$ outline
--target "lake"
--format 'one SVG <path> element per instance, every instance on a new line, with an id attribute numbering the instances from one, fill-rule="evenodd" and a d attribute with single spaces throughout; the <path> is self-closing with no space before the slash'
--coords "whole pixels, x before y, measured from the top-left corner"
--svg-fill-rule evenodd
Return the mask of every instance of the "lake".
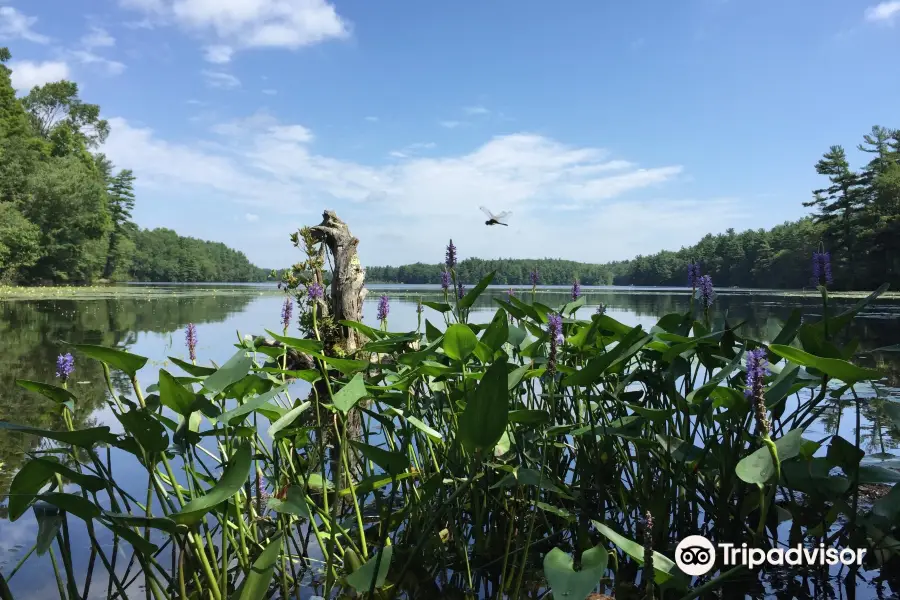
<path id="1" fill-rule="evenodd" d="M 65 342 L 115 346 L 151 359 L 138 376 L 144 386 L 156 381 L 158 368 L 174 368 L 166 357 L 187 358 L 183 329 L 189 322 L 197 325 L 199 363 L 222 363 L 234 353 L 234 343 L 245 333 L 263 334 L 265 329 L 278 331 L 283 294 L 272 285 L 134 285 L 109 288 L 22 290 L 0 300 L 0 420 L 44 428 L 62 428 L 57 408 L 48 401 L 15 385 L 17 379 L 51 382 L 54 378 L 57 355 L 66 351 Z M 794 309 L 800 309 L 806 318 L 818 317 L 823 309 L 818 294 L 735 289 L 719 291 L 713 318 L 743 324 L 744 335 L 769 342 Z M 880 349 L 900 343 L 900 297 L 875 300 L 853 323 L 851 335 L 859 339 L 858 363 L 879 368 L 887 375 L 878 388 L 861 390 L 864 397 L 900 398 L 900 354 Z M 600 288 L 583 287 L 587 302 L 577 313 L 584 319 L 602 305 L 610 316 L 628 325 L 642 324 L 648 330 L 662 315 L 688 310 L 689 289 Z M 391 331 L 414 331 L 418 324 L 417 299 L 441 301 L 444 295 L 437 286 L 373 285 L 365 304 L 364 322 L 377 327 L 376 306 L 381 293 L 391 298 L 388 326 Z M 121 432 L 120 424 L 105 410 L 106 387 L 100 365 L 78 357 L 70 385 L 80 399 L 75 424 L 103 424 Z M 0 506 L 0 572 L 8 574 L 33 545 L 38 527 L 30 512 L 14 523 L 5 520 L 5 510 Z M 57 598 L 58 594 L 46 557 L 30 557 L 9 585 L 16 598 Z M 863 449 L 868 453 L 893 454 L 900 440 L 888 419 L 867 403 L 862 424 Z M 0 432 L 0 498 L 4 498 L 11 479 L 26 453 L 36 447 L 34 437 Z M 855 437 L 853 407 L 834 405 L 805 435 L 816 440 L 838 432 L 847 439 Z M 494 312 L 492 297 L 506 298 L 507 288 L 489 289 L 471 310 L 470 321 L 488 322 Z M 536 299 L 552 307 L 569 300 L 567 287 L 540 287 Z M 860 581 L 856 598 L 880 598 L 877 584 Z M 839 311 L 856 303 L 854 298 L 832 298 L 829 310 Z M 439 325 L 443 317 L 426 307 L 423 317 Z M 126 381 L 113 381 L 122 394 L 129 394 Z M 530 287 L 514 289 L 519 296 L 530 297 Z M 95 592 L 102 598 L 105 585 L 97 584 Z M 83 567 L 75 556 L 75 568 Z M 772 582 L 770 591 L 780 589 Z"/>

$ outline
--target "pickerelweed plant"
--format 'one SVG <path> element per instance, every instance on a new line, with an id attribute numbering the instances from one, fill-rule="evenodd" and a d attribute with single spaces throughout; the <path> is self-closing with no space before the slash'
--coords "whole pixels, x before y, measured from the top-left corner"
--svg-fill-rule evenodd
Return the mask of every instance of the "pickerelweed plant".
<path id="1" fill-rule="evenodd" d="M 709 305 L 663 316 L 651 329 L 630 327 L 603 313 L 574 318 L 585 297 L 554 307 L 510 296 L 495 299 L 497 310 L 488 324 L 468 323 L 469 310 L 493 280 L 490 275 L 462 295 L 448 295 L 445 302 L 424 302 L 424 333 L 386 331 L 350 321 L 339 323 L 369 339 L 355 352 L 338 354 L 316 317 L 322 274 L 314 270 L 311 280 L 292 286 L 308 300 L 301 304 L 304 338 L 272 333 L 238 338 L 232 358 L 218 366 L 169 357 L 179 374 L 161 368 L 157 383 L 145 388 L 137 379 L 148 359 L 114 348 L 72 345 L 75 357 L 102 362 L 109 384 L 109 407 L 123 433 L 101 426 L 52 432 L 1 422 L 0 428 L 40 436 L 55 444 L 35 451 L 12 481 L 8 510 L 12 521 L 33 510 L 40 524 L 36 544 L 26 557 L 49 554 L 62 599 L 88 597 L 96 585 L 107 585 L 106 597 L 189 598 L 308 598 L 310 589 L 328 599 L 353 590 L 364 598 L 536 597 L 549 587 L 556 599 L 581 600 L 596 591 L 613 591 L 617 597 L 691 598 L 729 586 L 743 567 L 717 567 L 693 581 L 673 564 L 674 547 L 686 535 L 700 534 L 715 541 L 763 547 L 801 543 L 869 548 L 869 566 L 878 566 L 899 552 L 900 503 L 893 491 L 873 510 L 859 511 L 860 484 L 898 481 L 894 471 L 862 463 L 859 439 L 803 437 L 829 400 L 880 378 L 879 372 L 853 364 L 855 342 L 840 344 L 842 330 L 884 287 L 845 312 L 816 321 L 795 312 L 771 342 L 741 336 L 741 324 L 709 317 Z M 43 382 L 18 381 L 68 413 L 79 400 L 75 392 Z M 78 579 L 72 565 L 71 526 L 86 529 L 90 555 L 88 572 Z M 147 488 L 136 495 L 115 475 L 113 455 L 129 456 L 129 470 L 139 465 Z M 120 371 L 133 383 L 131 398 L 116 391 L 109 372 Z M 306 361 L 303 368 L 286 360 L 287 350 Z M 789 541 L 778 526 L 790 520 Z M 20 566 L 3 575 L 12 580 Z"/>

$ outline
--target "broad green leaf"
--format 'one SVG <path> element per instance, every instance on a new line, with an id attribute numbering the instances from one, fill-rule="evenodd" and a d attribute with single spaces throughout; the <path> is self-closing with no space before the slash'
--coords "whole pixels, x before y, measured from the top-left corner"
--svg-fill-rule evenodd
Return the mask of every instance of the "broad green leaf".
<path id="1" fill-rule="evenodd" d="M 859 367 L 841 359 L 833 358 L 821 358 L 794 347 L 772 344 L 769 349 L 780 356 L 802 366 L 812 367 L 832 377 L 850 384 L 865 380 L 878 380 L 883 376 L 880 371 Z"/>
<path id="2" fill-rule="evenodd" d="M 444 334 L 443 345 L 444 352 L 452 359 L 462 361 L 469 357 L 474 350 L 478 342 L 476 336 L 468 326 L 463 324 L 452 324 Z"/>
<path id="3" fill-rule="evenodd" d="M 43 556 L 51 546 L 62 525 L 64 517 L 56 507 L 45 503 L 40 503 L 33 506 L 36 519 L 38 523 L 38 531 L 36 543 L 36 551 L 38 556 Z"/>
<path id="4" fill-rule="evenodd" d="M 337 370 L 346 376 L 368 368 L 370 364 L 368 361 L 362 360 L 347 359 L 328 356 L 314 352 L 314 356 L 324 361 L 328 366 Z"/>
<path id="5" fill-rule="evenodd" d="M 426 339 L 431 343 L 435 343 L 442 337 L 443 333 L 428 320 L 426 318 L 425 325 Z"/>
<path id="6" fill-rule="evenodd" d="M 30 460 L 15 475 L 9 487 L 8 506 L 8 517 L 10 521 L 16 521 L 28 508 L 36 498 L 38 493 L 50 482 L 55 473 L 48 461 Z"/>
<path id="7" fill-rule="evenodd" d="M 545 474 L 542 478 L 540 471 L 534 469 L 524 468 L 518 468 L 514 472 L 507 475 L 502 479 L 491 487 L 491 489 L 521 486 L 532 486 L 553 492 L 567 499 L 571 499 L 571 496 L 560 488 Z"/>
<path id="8" fill-rule="evenodd" d="M 159 394 L 161 403 L 172 410 L 181 415 L 188 416 L 193 412 L 192 407 L 196 399 L 196 394 L 186 388 L 176 380 L 177 379 L 162 368 L 159 372 Z"/>
<path id="9" fill-rule="evenodd" d="M 250 474 L 251 466 L 251 454 L 250 447 L 242 443 L 231 458 L 218 482 L 203 494 L 191 500 L 178 512 L 169 516 L 178 523 L 192 525 L 200 522 L 205 514 L 238 492 L 247 480 Z"/>
<path id="10" fill-rule="evenodd" d="M 74 411 L 74 406 L 76 398 L 71 392 L 66 389 L 49 384 L 34 381 L 24 380 L 16 380 L 16 384 L 27 390 L 38 393 L 55 402 L 69 408 L 69 410 Z"/>
<path id="11" fill-rule="evenodd" d="M 111 522 L 101 521 L 108 529 L 123 539 L 133 547 L 138 552 L 146 556 L 154 554 L 158 551 L 158 546 L 143 537 L 132 529 Z"/>
<path id="12" fill-rule="evenodd" d="M 178 533 L 179 525 L 173 520 L 167 517 L 147 517 L 143 515 L 135 515 L 124 513 L 115 513 L 104 511 L 102 514 L 102 518 L 123 526 L 132 527 L 138 527 L 142 528 L 147 527 L 160 530 L 172 534 Z"/>
<path id="13" fill-rule="evenodd" d="M 526 409 L 520 409 L 518 410 L 509 411 L 509 422 L 527 425 L 539 425 L 550 421 L 550 414 L 544 410 Z"/>
<path id="14" fill-rule="evenodd" d="M 235 419 L 242 417 L 256 410 L 266 404 L 285 390 L 287 386 L 276 387 L 267 392 L 245 402 L 236 408 L 221 414 L 217 420 L 226 424 L 234 424 L 239 423 Z"/>
<path id="15" fill-rule="evenodd" d="M 592 523 L 597 530 L 619 548 L 627 554 L 640 565 L 644 565 L 644 549 L 642 545 L 626 538 L 600 522 L 593 520 Z M 679 581 L 683 579 L 680 575 L 680 571 L 673 561 L 664 555 L 653 551 L 654 583 L 661 585 L 672 579 Z"/>
<path id="16" fill-rule="evenodd" d="M 859 467 L 859 484 L 884 484 L 900 482 L 900 474 L 897 470 L 875 465 L 863 465 Z M 852 472 L 848 472 L 847 475 L 852 475 Z"/>
<path id="17" fill-rule="evenodd" d="M 587 386 L 593 385 L 604 373 L 608 369 L 622 361 L 628 359 L 640 350 L 653 336 L 645 333 L 640 325 L 631 329 L 628 333 L 614 348 L 591 360 L 580 370 L 564 378 L 560 384 L 567 386 L 572 386 L 576 385 Z"/>
<path id="18" fill-rule="evenodd" d="M 109 367 L 117 369 L 133 377 L 147 363 L 148 358 L 119 350 L 101 346 L 80 344 L 73 346 L 79 351 L 89 357 L 107 364 Z"/>
<path id="19" fill-rule="evenodd" d="M 74 515 L 86 521 L 98 518 L 101 514 L 100 509 L 93 503 L 79 495 L 57 492 L 41 494 L 38 499 L 53 505 L 66 512 Z"/>
<path id="20" fill-rule="evenodd" d="M 432 428 L 415 416 L 407 416 L 406 420 L 434 441 L 439 442 L 443 442 L 443 437 L 441 433 Z"/>
<path id="21" fill-rule="evenodd" d="M 596 587 L 607 570 L 608 552 L 603 546 L 599 545 L 582 553 L 581 569 L 575 572 L 573 557 L 558 548 L 553 548 L 545 557 L 543 563 L 544 575 L 555 600 L 584 600 Z"/>
<path id="22" fill-rule="evenodd" d="M 494 317 L 490 324 L 481 337 L 481 342 L 494 351 L 499 350 L 507 340 L 509 336 L 509 328 L 507 314 L 501 309 L 496 312 Z"/>
<path id="23" fill-rule="evenodd" d="M 452 311 L 452 307 L 450 304 L 442 302 L 427 301 L 423 301 L 421 305 L 428 307 L 441 313 L 446 313 Z"/>
<path id="24" fill-rule="evenodd" d="M 312 518 L 306 494 L 303 488 L 299 486 L 293 485 L 288 488 L 284 499 L 270 498 L 267 505 L 270 509 L 282 514 L 289 514 L 311 520 Z"/>
<path id="25" fill-rule="evenodd" d="M 841 467 L 845 474 L 851 475 L 858 466 L 860 462 L 866 453 L 840 436 L 834 436 L 829 445 L 826 457 L 831 464 L 835 466 Z"/>
<path id="26" fill-rule="evenodd" d="M 105 426 L 72 431 L 54 431 L 28 427 L 0 421 L 0 430 L 13 431 L 35 435 L 63 443 L 86 448 L 92 447 L 99 444 L 112 444 L 118 441 L 118 437 L 110 433 L 110 428 Z"/>
<path id="27" fill-rule="evenodd" d="M 358 373 L 333 396 L 333 403 L 335 407 L 345 415 L 363 398 L 367 396 L 368 394 L 361 374 Z"/>
<path id="28" fill-rule="evenodd" d="M 378 568 L 377 577 L 375 571 L 379 559 L 379 555 L 372 556 L 365 564 L 346 577 L 347 582 L 359 592 L 367 593 L 371 585 L 374 576 L 375 580 L 375 588 L 377 589 L 383 586 L 390 566 L 393 550 L 393 546 L 385 546 L 383 550 Z"/>
<path id="29" fill-rule="evenodd" d="M 277 438 L 279 432 L 288 427 L 294 422 L 299 415 L 311 406 L 311 401 L 306 401 L 292 409 L 276 421 L 272 423 L 268 430 L 268 434 L 273 440 Z"/>
<path id="30" fill-rule="evenodd" d="M 198 377 L 204 377 L 210 375 L 217 370 L 214 368 L 195 365 L 177 358 L 169 356 L 168 359 L 183 370 L 193 376 Z"/>
<path id="31" fill-rule="evenodd" d="M 256 371 L 276 375 L 283 375 L 289 379 L 300 379 L 308 382 L 313 383 L 322 378 L 321 373 L 317 370 L 310 369 L 302 370 L 285 370 L 269 367 L 262 367 L 264 368 L 255 369 Z"/>
<path id="32" fill-rule="evenodd" d="M 246 376 L 253 364 L 252 358 L 248 356 L 246 350 L 240 349 L 224 364 L 218 369 L 204 380 L 203 385 L 204 389 L 214 395 L 218 394 L 223 391 L 226 387 Z"/>
<path id="33" fill-rule="evenodd" d="M 271 379 L 262 377 L 255 372 L 247 375 L 226 387 L 223 391 L 225 399 L 234 399 L 240 402 L 246 397 L 251 394 L 255 395 L 262 394 L 272 389 L 273 383 Z"/>
<path id="34" fill-rule="evenodd" d="M 487 275 L 461 299 L 457 302 L 460 309 L 467 309 L 474 305 L 476 300 L 492 281 L 495 275 L 495 271 L 493 271 Z"/>
<path id="35" fill-rule="evenodd" d="M 484 375 L 471 395 L 463 412 L 459 418 L 459 429 L 458 434 L 464 446 L 472 450 L 480 448 L 489 452 L 499 440 L 506 428 L 508 421 L 508 405 L 509 397 L 506 361 L 502 360 L 492 364 Z"/>
<path id="36" fill-rule="evenodd" d="M 529 365 L 523 365 L 509 372 L 507 382 L 508 388 L 511 392 L 521 381 L 523 379 L 529 368 Z"/>
<path id="37" fill-rule="evenodd" d="M 390 451 L 367 444 L 353 440 L 350 440 L 351 445 L 358 449 L 363 455 L 363 456 L 383 469 L 387 474 L 394 475 L 398 475 L 404 472 L 409 466 L 409 460 L 407 456 L 399 452 Z"/>
<path id="38" fill-rule="evenodd" d="M 753 453 L 740 460 L 736 466 L 735 471 L 739 478 L 747 483 L 760 485 L 768 483 L 775 476 L 775 467 L 768 447 L 764 445 Z M 778 451 L 778 461 L 782 463 L 795 457 L 799 454 L 802 442 L 802 429 L 794 429 L 775 441 L 775 445 Z"/>
<path id="39" fill-rule="evenodd" d="M 274 339 L 291 348 L 298 350 L 299 352 L 308 354 L 322 351 L 323 343 L 317 340 L 289 337 L 276 334 L 268 330 L 265 331 Z"/>
<path id="40" fill-rule="evenodd" d="M 572 315 L 576 310 L 584 305 L 586 301 L 586 296 L 581 296 L 573 301 L 568 303 L 564 306 L 560 312 L 564 315 Z"/>
<path id="41" fill-rule="evenodd" d="M 271 537 L 267 546 L 254 562 L 248 575 L 239 588 L 239 592 L 234 595 L 235 600 L 261 600 L 267 596 L 273 577 L 275 565 L 281 557 L 283 532 L 279 531 Z"/>

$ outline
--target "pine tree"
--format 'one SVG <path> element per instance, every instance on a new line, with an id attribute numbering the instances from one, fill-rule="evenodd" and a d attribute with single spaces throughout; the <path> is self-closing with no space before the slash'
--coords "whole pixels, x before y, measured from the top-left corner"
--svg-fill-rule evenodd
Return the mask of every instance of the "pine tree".
<path id="1" fill-rule="evenodd" d="M 122 170 L 109 181 L 107 192 L 108 200 L 108 208 L 112 224 L 112 230 L 109 237 L 109 245 L 104 273 L 105 278 L 111 277 L 117 268 L 116 260 L 120 243 L 127 235 L 126 226 L 130 220 L 135 201 L 135 197 L 133 187 L 135 179 L 132 171 L 128 169 Z"/>

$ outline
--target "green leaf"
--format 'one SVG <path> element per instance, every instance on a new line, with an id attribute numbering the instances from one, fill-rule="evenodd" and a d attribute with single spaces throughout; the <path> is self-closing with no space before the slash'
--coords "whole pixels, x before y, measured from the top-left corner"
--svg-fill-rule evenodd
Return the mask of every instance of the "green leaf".
<path id="1" fill-rule="evenodd" d="M 43 556 L 51 546 L 55 538 L 61 527 L 64 518 L 58 509 L 53 506 L 42 503 L 34 506 L 34 511 L 36 519 L 38 523 L 38 531 L 36 545 L 36 551 L 38 556 Z"/>
<path id="2" fill-rule="evenodd" d="M 240 402 L 247 396 L 252 394 L 256 395 L 265 393 L 272 388 L 273 384 L 271 379 L 262 377 L 256 373 L 251 373 L 226 387 L 223 391 L 225 399 L 234 399 Z"/>
<path id="3" fill-rule="evenodd" d="M 387 474 L 394 475 L 398 475 L 404 472 L 409 465 L 409 460 L 407 456 L 399 452 L 388 451 L 381 448 L 353 440 L 349 442 L 362 453 L 364 457 L 371 461 L 383 469 Z"/>
<path id="4" fill-rule="evenodd" d="M 773 344 L 768 347 L 773 352 L 801 366 L 812 367 L 832 377 L 850 384 L 865 380 L 878 380 L 883 376 L 881 372 L 871 369 L 862 368 L 840 359 L 832 358 L 821 358 L 794 347 Z"/>
<path id="5" fill-rule="evenodd" d="M 267 596 L 273 577 L 275 565 L 281 557 L 283 532 L 280 531 L 273 536 L 264 550 L 254 562 L 249 573 L 233 597 L 237 600 L 261 600 Z"/>
<path id="6" fill-rule="evenodd" d="M 357 591 L 367 593 L 371 585 L 374 576 L 376 589 L 383 586 L 390 566 L 393 550 L 393 546 L 385 546 L 382 552 L 382 556 L 376 577 L 375 572 L 376 564 L 378 561 L 378 554 L 373 556 L 357 570 L 347 576 L 347 583 L 354 587 Z"/>
<path id="7" fill-rule="evenodd" d="M 459 419 L 459 436 L 464 446 L 472 450 L 479 448 L 489 452 L 499 440 L 506 428 L 508 421 L 508 405 L 507 364 L 505 359 L 492 364 L 482 377 Z"/>
<path id="8" fill-rule="evenodd" d="M 196 398 L 196 394 L 186 388 L 164 369 L 159 370 L 159 394 L 161 403 L 172 410 L 181 415 L 186 416 L 190 415 Z"/>
<path id="9" fill-rule="evenodd" d="M 441 313 L 446 313 L 452 311 L 452 307 L 450 304 L 442 302 L 424 301 L 423 300 L 422 305 L 428 307 Z"/>
<path id="10" fill-rule="evenodd" d="M 274 339 L 291 348 L 293 348 L 303 353 L 309 354 L 322 351 L 323 345 L 321 341 L 310 339 L 304 339 L 284 336 L 276 334 L 268 330 L 265 331 Z"/>
<path id="11" fill-rule="evenodd" d="M 169 356 L 168 359 L 183 370 L 193 376 L 198 377 L 204 377 L 213 374 L 216 370 L 216 368 L 199 366 L 174 357 Z"/>
<path id="12" fill-rule="evenodd" d="M 81 447 L 89 448 L 99 444 L 112 444 L 118 441 L 118 437 L 110 433 L 110 428 L 105 426 L 72 431 L 54 431 L 28 427 L 0 421 L 0 430 L 7 430 L 36 435 L 59 442 Z"/>
<path id="13" fill-rule="evenodd" d="M 308 382 L 313 383 L 321 379 L 321 373 L 317 370 L 310 369 L 302 370 L 285 370 L 269 367 L 262 367 L 264 368 L 255 369 L 256 371 L 276 375 L 283 375 L 287 378 L 292 379 L 300 379 Z"/>
<path id="14" fill-rule="evenodd" d="M 125 513 L 115 513 L 104 511 L 102 514 L 102 518 L 126 527 L 138 527 L 142 528 L 147 527 L 160 530 L 172 534 L 178 533 L 179 525 L 173 520 L 167 517 L 147 517 L 143 515 L 136 515 Z"/>
<path id="15" fill-rule="evenodd" d="M 833 466 L 841 467 L 845 474 L 851 475 L 857 467 L 866 453 L 840 436 L 834 436 L 829 446 L 826 457 Z"/>
<path id="16" fill-rule="evenodd" d="M 522 409 L 518 410 L 509 411 L 509 422 L 527 425 L 538 425 L 546 423 L 550 421 L 550 417 L 549 413 L 543 410 L 527 409 Z"/>
<path id="17" fill-rule="evenodd" d="M 739 478 L 747 483 L 760 485 L 768 483 L 775 476 L 775 467 L 768 447 L 764 445 L 753 453 L 740 460 L 736 466 L 735 471 Z M 774 442 L 778 452 L 778 461 L 782 463 L 795 457 L 799 454 L 802 443 L 802 429 L 794 429 Z"/>
<path id="18" fill-rule="evenodd" d="M 599 545 L 582 553 L 581 570 L 575 572 L 573 557 L 558 548 L 553 548 L 545 557 L 543 563 L 544 575 L 553 594 L 554 600 L 584 600 L 596 587 L 607 570 L 608 552 L 603 546 Z"/>
<path id="19" fill-rule="evenodd" d="M 476 300 L 488 286 L 495 276 L 495 271 L 493 271 L 487 275 L 471 290 L 461 299 L 457 302 L 460 309 L 467 309 L 474 305 Z"/>
<path id="20" fill-rule="evenodd" d="M 407 416 L 406 420 L 435 442 L 443 442 L 443 437 L 441 433 L 432 428 L 415 416 Z"/>
<path id="21" fill-rule="evenodd" d="M 452 324 L 444 334 L 443 345 L 444 352 L 452 359 L 462 361 L 469 357 L 474 350 L 478 342 L 476 336 L 468 326 L 463 324 Z"/>
<path id="22" fill-rule="evenodd" d="M 426 319 L 425 326 L 426 335 L 426 339 L 430 342 L 435 342 L 441 338 L 443 334 L 438 328 L 433 325 L 430 321 Z"/>
<path id="23" fill-rule="evenodd" d="M 203 388 L 212 394 L 215 395 L 221 392 L 231 384 L 243 378 L 249 371 L 253 364 L 252 358 L 248 356 L 246 350 L 242 349 L 236 352 L 229 360 L 213 373 L 206 378 L 203 383 Z"/>
<path id="24" fill-rule="evenodd" d="M 622 536 L 602 523 L 595 520 L 591 521 L 597 530 L 619 548 L 627 554 L 640 565 L 644 565 L 644 550 L 643 546 Z M 676 580 L 680 582 L 683 578 L 679 577 L 680 571 L 673 561 L 664 555 L 654 551 L 653 554 L 654 582 L 660 586 L 670 580 Z"/>
<path id="25" fill-rule="evenodd" d="M 273 389 L 250 400 L 231 410 L 221 414 L 217 420 L 220 422 L 228 424 L 234 424 L 238 423 L 237 419 L 251 413 L 266 404 L 285 390 L 287 386 L 283 386 Z"/>
<path id="26" fill-rule="evenodd" d="M 100 509 L 94 504 L 80 495 L 65 493 L 56 492 L 39 495 L 39 499 L 55 506 L 66 512 L 74 515 L 86 521 L 98 518 L 101 513 Z"/>
<path id="27" fill-rule="evenodd" d="M 361 374 L 358 373 L 333 396 L 333 403 L 335 407 L 345 415 L 363 398 L 367 396 L 368 394 Z"/>
<path id="28" fill-rule="evenodd" d="M 629 331 L 614 348 L 591 360 L 580 370 L 564 378 L 560 384 L 567 386 L 589 386 L 596 382 L 604 373 L 608 369 L 622 361 L 627 360 L 641 349 L 653 336 L 645 333 L 640 324 Z"/>
<path id="29" fill-rule="evenodd" d="M 9 487 L 8 506 L 8 517 L 10 521 L 16 521 L 28 508 L 33 502 L 42 488 L 48 484 L 55 474 L 48 461 L 33 460 L 26 463 L 16 474 Z"/>
<path id="30" fill-rule="evenodd" d="M 89 357 L 104 363 L 123 372 L 132 377 L 147 363 L 148 358 L 140 356 L 119 350 L 101 346 L 80 344 L 73 346 L 79 351 Z"/>
<path id="31" fill-rule="evenodd" d="M 288 427 L 294 422 L 299 415 L 311 406 L 311 401 L 307 401 L 299 405 L 289 411 L 276 421 L 269 426 L 268 434 L 273 440 L 277 438 L 279 432 Z"/>
<path id="32" fill-rule="evenodd" d="M 859 467 L 859 484 L 883 484 L 900 482 L 900 472 L 892 469 L 875 465 L 864 465 Z M 850 476 L 852 473 L 848 473 Z"/>
<path id="33" fill-rule="evenodd" d="M 158 550 L 158 546 L 147 540 L 132 529 L 113 523 L 101 521 L 107 528 L 130 544 L 136 551 L 146 556 L 154 554 Z"/>
<path id="34" fill-rule="evenodd" d="M 490 324 L 481 337 L 481 342 L 494 351 L 499 350 L 507 340 L 509 336 L 509 328 L 507 314 L 501 309 L 496 312 L 494 317 Z"/>
<path id="35" fill-rule="evenodd" d="M 38 393 L 55 402 L 69 408 L 69 410 L 74 411 L 74 405 L 76 398 L 71 392 L 66 389 L 49 384 L 26 380 L 16 380 L 16 384 L 27 390 Z"/>
<path id="36" fill-rule="evenodd" d="M 231 458 L 218 482 L 204 494 L 192 499 L 178 512 L 170 516 L 179 524 L 195 524 L 200 522 L 205 514 L 238 492 L 247 480 L 250 474 L 251 466 L 251 454 L 250 447 L 242 443 Z"/>
<path id="37" fill-rule="evenodd" d="M 288 488 L 284 499 L 270 498 L 267 505 L 271 509 L 280 514 L 289 514 L 307 519 L 311 521 L 312 517 L 307 497 L 303 488 L 294 484 Z"/>
<path id="38" fill-rule="evenodd" d="M 315 352 L 314 356 L 322 360 L 331 367 L 339 371 L 345 375 L 349 375 L 365 369 L 369 367 L 370 363 L 364 360 L 345 359 L 336 357 L 326 356 Z"/>

